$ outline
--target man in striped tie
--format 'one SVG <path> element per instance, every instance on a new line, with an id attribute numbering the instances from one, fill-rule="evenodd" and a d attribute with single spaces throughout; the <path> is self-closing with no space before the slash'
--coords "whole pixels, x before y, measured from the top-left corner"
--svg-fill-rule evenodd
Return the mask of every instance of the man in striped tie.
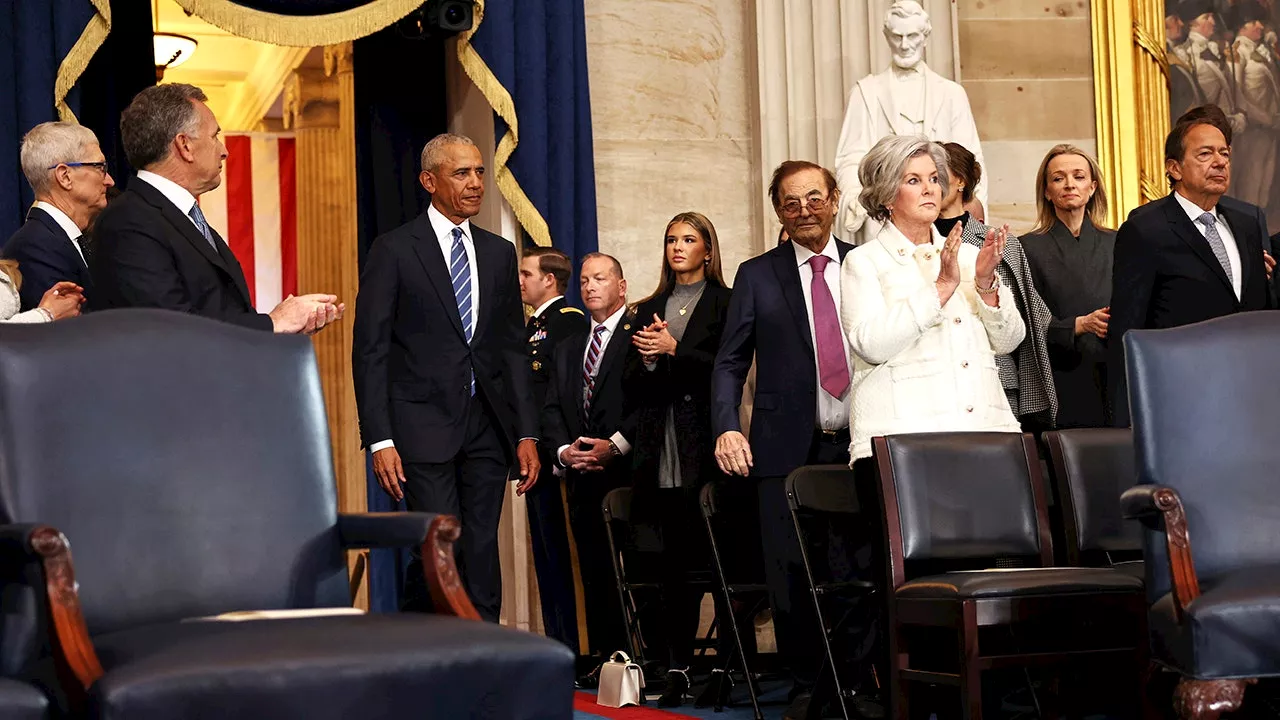
<path id="1" fill-rule="evenodd" d="M 481 617 L 496 622 L 500 612 L 501 586 L 497 533 L 508 478 L 519 478 L 519 494 L 534 486 L 540 467 L 537 450 L 538 417 L 531 390 L 532 374 L 525 356 L 524 320 L 513 244 L 470 223 L 483 202 L 485 169 L 479 149 L 466 137 L 446 133 L 429 141 L 422 152 L 420 182 L 432 197 L 428 210 L 413 221 L 377 239 L 369 250 L 361 277 L 354 328 L 353 369 L 363 444 L 373 456 L 373 467 L 381 487 L 395 500 L 404 500 L 409 510 L 445 513 L 459 517 L 463 528 L 456 560 L 465 586 Z M 416 556 L 407 571 L 403 609 L 422 611 L 431 607 L 420 558 Z"/>
<path id="2" fill-rule="evenodd" d="M 577 546 L 584 593 L 588 643 L 593 665 L 624 646 L 621 614 L 600 506 L 604 497 L 612 489 L 630 484 L 631 441 L 635 436 L 636 417 L 623 395 L 623 376 L 633 333 L 640 328 L 626 309 L 626 283 L 620 263 L 613 257 L 598 252 L 584 256 L 580 276 L 581 298 L 590 315 L 590 329 L 560 342 L 556 347 L 543 418 L 544 443 L 553 450 L 557 473 L 564 474 L 573 535 Z"/>

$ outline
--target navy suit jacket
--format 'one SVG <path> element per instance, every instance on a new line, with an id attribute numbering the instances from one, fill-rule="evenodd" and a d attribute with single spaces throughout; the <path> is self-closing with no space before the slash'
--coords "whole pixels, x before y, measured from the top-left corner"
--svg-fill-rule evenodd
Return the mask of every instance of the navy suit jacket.
<path id="1" fill-rule="evenodd" d="M 539 437 L 539 412 L 534 404 L 515 249 L 510 242 L 471 224 L 479 286 L 479 310 L 470 344 L 466 341 L 445 258 L 426 213 L 377 239 L 369 250 L 360 279 L 353 332 L 353 372 L 363 446 L 391 439 L 405 463 L 442 463 L 454 459 L 465 440 L 472 374 L 512 460 L 518 439 Z"/>
<path id="2" fill-rule="evenodd" d="M 756 381 L 750 440 L 754 464 L 752 475 L 760 477 L 784 476 L 806 463 L 816 424 L 817 402 L 816 358 L 794 247 L 788 242 L 742 264 L 737 272 L 721 342 L 712 374 L 712 428 L 714 438 L 727 431 L 741 431 L 739 417 L 742 389 L 755 355 Z M 852 245 L 834 238 L 842 263 Z"/>
<path id="3" fill-rule="evenodd" d="M 75 282 L 83 288 L 86 301 L 80 311 L 85 312 L 93 309 L 95 296 L 88 268 L 67 234 L 51 215 L 41 208 L 32 207 L 27 214 L 27 221 L 4 245 L 3 256 L 18 262 L 23 279 L 20 291 L 22 310 L 29 310 L 38 306 L 45 292 L 61 281 Z"/>
<path id="4" fill-rule="evenodd" d="M 1274 292 L 1266 279 L 1262 251 L 1269 244 L 1263 213 L 1257 206 L 1227 197 L 1220 198 L 1217 209 L 1233 233 L 1241 261 L 1241 298 L 1237 298 L 1228 277 L 1203 235 L 1171 194 L 1133 210 L 1118 231 L 1115 243 L 1108 339 L 1110 396 L 1114 407 L 1114 424 L 1121 427 L 1130 425 L 1123 344 L 1123 335 L 1132 329 L 1177 327 L 1242 311 L 1264 310 L 1275 306 Z"/>

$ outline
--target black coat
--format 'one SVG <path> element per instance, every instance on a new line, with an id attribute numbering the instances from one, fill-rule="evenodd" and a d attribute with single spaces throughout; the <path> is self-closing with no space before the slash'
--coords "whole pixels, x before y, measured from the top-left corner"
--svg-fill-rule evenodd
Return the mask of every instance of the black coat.
<path id="1" fill-rule="evenodd" d="M 786 243 L 747 261 L 739 267 L 712 378 L 712 430 L 714 438 L 727 431 L 740 431 L 739 409 L 743 386 L 755 357 L 756 381 L 750 442 L 754 462 L 753 477 L 783 477 L 806 462 L 814 434 L 818 401 L 815 352 L 794 246 Z M 853 246 L 834 238 L 842 263 Z"/>
<path id="2" fill-rule="evenodd" d="M 711 427 L 711 377 L 733 291 L 709 281 L 691 313 L 674 356 L 661 356 L 652 369 L 647 370 L 638 351 L 629 352 L 623 390 L 634 400 L 637 416 L 633 466 L 637 487 L 656 486 L 668 417 L 668 408 L 672 410 L 679 452 L 680 473 L 684 487 L 696 487 L 720 475 L 714 456 L 715 439 Z M 652 322 L 654 314 L 663 319 L 671 290 L 639 305 L 635 312 L 640 327 Z"/>
<path id="3" fill-rule="evenodd" d="M 3 256 L 18 262 L 23 281 L 20 291 L 22 310 L 30 310 L 38 306 L 45 292 L 61 281 L 75 282 L 83 288 L 86 301 L 81 307 L 82 313 L 94 309 L 95 292 L 89 269 L 67 234 L 51 215 L 41 208 L 33 207 L 28 213 L 26 222 L 4 245 Z"/>
<path id="4" fill-rule="evenodd" d="M 526 324 L 526 348 L 532 379 L 532 395 L 535 405 L 540 411 L 544 403 L 548 385 L 550 381 L 555 348 L 566 339 L 576 334 L 587 330 L 589 322 L 582 311 L 568 305 L 564 298 L 560 298 L 547 307 L 541 315 L 529 318 Z"/>
<path id="5" fill-rule="evenodd" d="M 241 266 L 224 241 L 211 229 L 217 246 L 215 250 L 186 215 L 158 190 L 143 180 L 136 180 L 101 213 L 94 226 L 95 251 L 90 260 L 97 309 L 140 307 L 157 308 L 190 313 L 265 331 L 273 330 L 271 318 L 255 310 Z"/>
<path id="6" fill-rule="evenodd" d="M 507 450 L 514 457 L 514 446 L 520 438 L 538 438 L 537 409 L 533 402 L 514 246 L 502 238 L 472 225 L 479 293 L 479 309 L 470 343 L 466 341 L 445 259 L 426 212 L 416 219 L 378 238 L 369 250 L 361 276 L 353 333 L 353 371 L 363 446 L 391 439 L 404 462 L 439 463 L 453 459 L 465 440 L 473 370 L 477 393 L 492 411 Z"/>
<path id="7" fill-rule="evenodd" d="M 1274 305 L 1274 297 L 1266 278 L 1262 252 L 1267 240 L 1265 219 L 1260 207 L 1223 196 L 1216 207 L 1235 237 L 1241 264 L 1241 296 L 1238 300 L 1228 277 L 1202 233 L 1194 225 L 1172 194 L 1133 210 L 1116 236 L 1111 299 L 1111 317 L 1108 333 L 1109 379 L 1116 426 L 1129 426 L 1128 402 L 1122 336 L 1131 329 L 1175 327 L 1240 312 L 1266 309 Z"/>

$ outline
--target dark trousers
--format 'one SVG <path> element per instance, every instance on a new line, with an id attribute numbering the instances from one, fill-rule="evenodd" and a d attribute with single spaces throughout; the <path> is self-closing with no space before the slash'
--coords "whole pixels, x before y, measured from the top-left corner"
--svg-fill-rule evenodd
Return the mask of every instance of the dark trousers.
<path id="1" fill-rule="evenodd" d="M 564 479 L 554 476 L 550 454 L 544 453 L 542 469 L 537 483 L 525 496 L 535 569 L 538 585 L 545 634 L 569 647 L 576 653 L 579 649 L 579 640 L 572 568 L 562 487 Z"/>
<path id="2" fill-rule="evenodd" d="M 570 471 L 566 482 L 570 511 L 570 521 L 578 553 L 579 567 L 584 593 L 584 606 L 588 636 L 588 654 L 602 656 L 625 648 L 625 628 L 603 516 L 602 503 L 605 496 L 610 490 L 629 484 L 629 477 L 623 469 L 628 465 L 625 458 L 616 458 L 617 467 L 611 467 L 602 472 L 582 473 Z"/>
<path id="3" fill-rule="evenodd" d="M 501 604 L 501 578 L 497 538 L 499 522 L 510 466 L 500 433 L 478 394 L 472 400 L 465 419 L 467 431 L 463 445 L 453 460 L 442 463 L 407 463 L 403 466 L 407 482 L 403 486 L 407 510 L 449 514 L 458 517 L 461 523 L 461 535 L 457 544 L 455 556 L 461 579 L 473 603 L 483 619 L 497 623 Z M 432 610 L 432 602 L 424 579 L 420 549 L 415 548 L 406 574 L 403 610 L 425 612 Z"/>
<path id="4" fill-rule="evenodd" d="M 799 543 L 785 493 L 785 477 L 768 477 L 759 479 L 760 527 L 765 556 L 765 574 L 773 616 L 776 642 L 779 654 L 793 676 L 796 692 L 810 691 L 816 683 L 825 655 L 822 639 L 822 626 L 816 614 L 808 586 Z M 824 528 L 809 533 L 810 559 L 818 580 L 848 580 L 859 575 L 859 566 L 869 564 L 873 556 L 870 548 L 862 548 L 840 528 Z M 833 439 L 816 432 L 805 465 L 832 464 L 849 464 L 848 433 L 843 432 Z"/>

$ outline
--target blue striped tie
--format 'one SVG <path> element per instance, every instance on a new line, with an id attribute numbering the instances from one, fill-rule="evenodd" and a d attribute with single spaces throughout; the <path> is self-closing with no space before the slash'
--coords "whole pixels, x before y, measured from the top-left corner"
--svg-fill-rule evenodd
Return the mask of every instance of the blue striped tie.
<path id="1" fill-rule="evenodd" d="M 216 254 L 218 249 L 209 226 L 198 204 L 192 206 L 188 214 L 202 235 L 214 250 Z"/>
<path id="2" fill-rule="evenodd" d="M 450 262 L 450 271 L 451 281 L 466 341 L 470 343 L 474 332 L 473 309 L 470 266 L 463 242 L 464 234 L 461 228 L 455 227 L 452 232 L 453 240 Z M 474 373 L 472 373 L 471 384 L 471 393 L 474 397 L 475 390 Z"/>

